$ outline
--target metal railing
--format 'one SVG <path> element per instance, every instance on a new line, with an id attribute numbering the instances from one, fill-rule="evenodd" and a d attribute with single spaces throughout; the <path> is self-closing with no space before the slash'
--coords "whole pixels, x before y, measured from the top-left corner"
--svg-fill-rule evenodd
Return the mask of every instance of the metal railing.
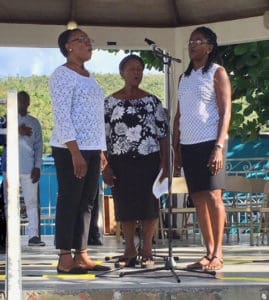
<path id="1" fill-rule="evenodd" d="M 40 202 L 41 221 L 40 225 L 42 234 L 54 234 L 55 222 L 55 214 L 57 194 L 56 179 L 56 174 L 54 168 L 54 164 L 53 160 L 49 161 L 45 161 L 42 167 L 42 171 L 40 189 L 41 204 Z M 227 175 L 235 175 L 249 177 L 254 178 L 258 178 L 269 179 L 269 161 L 267 157 L 255 158 L 249 157 L 251 158 L 243 158 L 227 159 L 226 170 Z M 242 198 L 241 201 L 245 201 Z M 228 197 L 226 200 L 228 201 Z"/>
<path id="2" fill-rule="evenodd" d="M 249 177 L 258 178 L 269 179 L 269 157 L 263 157 L 255 158 L 249 157 L 251 158 L 233 158 L 227 159 L 226 170 L 227 175 L 235 175 Z"/>
<path id="3" fill-rule="evenodd" d="M 226 174 L 230 176 L 243 176 L 250 179 L 257 178 L 265 180 L 269 180 L 269 162 L 268 157 L 263 157 L 255 158 L 249 157 L 251 158 L 229 159 L 227 161 L 226 170 Z M 242 228 L 242 232 L 251 234 L 251 230 L 259 235 L 260 222 L 262 222 L 263 215 L 258 211 L 242 212 L 235 213 L 238 221 L 239 225 L 234 228 L 230 228 L 228 234 L 237 234 L 239 240 L 239 228 Z M 238 206 L 244 207 L 249 199 L 247 198 L 250 197 L 251 199 L 252 205 L 256 207 L 261 207 L 265 205 L 266 198 L 263 192 L 253 193 L 252 192 L 251 197 L 244 193 L 240 194 L 236 194 Z M 234 200 L 234 194 L 226 192 L 223 196 L 224 203 L 228 206 L 227 207 L 231 206 Z M 252 226 L 250 220 L 252 220 Z M 259 242 L 257 239 L 257 245 Z M 253 244 L 253 241 L 250 243 Z"/>

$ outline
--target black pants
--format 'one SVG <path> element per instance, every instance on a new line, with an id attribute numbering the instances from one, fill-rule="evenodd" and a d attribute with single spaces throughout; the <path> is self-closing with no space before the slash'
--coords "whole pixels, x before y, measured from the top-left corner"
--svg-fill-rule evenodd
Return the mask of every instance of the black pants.
<path id="1" fill-rule="evenodd" d="M 81 152 L 88 165 L 88 171 L 86 175 L 83 179 L 79 179 L 74 176 L 74 172 L 71 154 L 68 149 L 52 147 L 52 152 L 55 162 L 58 184 L 58 196 L 56 210 L 56 219 L 55 240 L 56 248 L 69 250 L 72 249 L 83 249 L 87 248 L 87 243 L 91 218 L 91 212 L 97 192 L 100 172 L 100 151 L 81 150 Z"/>
<path id="2" fill-rule="evenodd" d="M 96 196 L 94 202 L 91 217 L 90 227 L 89 232 L 88 242 L 93 239 L 93 240 L 98 239 L 100 238 L 100 234 L 98 225 L 99 209 L 99 187 L 98 187 Z"/>

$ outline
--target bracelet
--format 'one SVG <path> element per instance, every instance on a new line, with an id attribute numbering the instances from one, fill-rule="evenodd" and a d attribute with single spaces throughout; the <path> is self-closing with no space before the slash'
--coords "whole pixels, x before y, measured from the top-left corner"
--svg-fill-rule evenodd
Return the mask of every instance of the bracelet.
<path id="1" fill-rule="evenodd" d="M 215 147 L 221 149 L 225 148 L 224 147 L 224 145 L 222 144 L 215 144 Z"/>

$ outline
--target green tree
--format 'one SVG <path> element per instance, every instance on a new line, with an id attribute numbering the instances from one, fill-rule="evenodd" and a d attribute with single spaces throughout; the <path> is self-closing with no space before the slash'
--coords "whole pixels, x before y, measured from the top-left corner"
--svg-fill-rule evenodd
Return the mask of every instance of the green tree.
<path id="1" fill-rule="evenodd" d="M 264 128 L 269 119 L 269 41 L 261 41 L 259 42 L 255 42 L 222 47 L 222 55 L 224 62 L 224 64 L 231 77 L 233 92 L 233 107 L 232 118 L 231 135 L 240 137 L 244 139 L 254 139 L 258 137 L 260 130 Z"/>
<path id="2" fill-rule="evenodd" d="M 18 76 L 14 77 L 9 77 L 0 79 L 0 99 L 6 99 L 8 90 L 24 90 L 28 92 L 31 98 L 31 104 L 29 108 L 30 113 L 40 121 L 42 127 L 44 142 L 44 154 L 51 154 L 51 149 L 49 142 L 53 126 L 52 105 L 48 87 L 49 77 L 45 76 L 39 76 L 23 77 Z M 123 86 L 123 82 L 119 74 L 95 74 L 94 75 L 104 90 L 106 96 L 122 88 Z M 162 101 L 164 98 L 164 94 L 163 75 L 145 75 L 142 82 L 141 87 L 146 90 L 158 96 Z M 6 107 L 1 105 L 0 106 L 0 115 L 4 115 L 6 112 Z"/>

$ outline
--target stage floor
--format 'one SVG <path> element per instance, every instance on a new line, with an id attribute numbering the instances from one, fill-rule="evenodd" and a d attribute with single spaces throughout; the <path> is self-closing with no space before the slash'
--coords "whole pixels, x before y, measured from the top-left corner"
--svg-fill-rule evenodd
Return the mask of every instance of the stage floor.
<path id="1" fill-rule="evenodd" d="M 224 244 L 224 267 L 221 271 L 217 271 L 215 276 L 210 274 L 189 272 L 182 270 L 187 264 L 195 261 L 204 255 L 203 248 L 199 243 L 199 238 L 194 242 L 192 238 L 182 241 L 175 239 L 172 243 L 172 260 L 168 259 L 168 263 L 161 257 L 156 256 L 156 266 L 163 270 L 151 270 L 147 273 L 127 274 L 122 273 L 141 269 L 139 267 L 130 269 L 114 270 L 105 274 L 98 272 L 86 275 L 71 275 L 59 276 L 56 272 L 56 267 L 58 256 L 53 244 L 53 236 L 43 236 L 42 238 L 46 243 L 46 247 L 27 247 L 27 237 L 22 236 L 22 277 L 23 299 L 34 300 L 55 300 L 59 299 L 74 300 L 78 299 L 89 300 L 192 300 L 240 300 L 269 299 L 269 246 L 248 246 L 248 236 L 245 242 L 241 240 L 240 244 L 231 241 L 229 245 Z M 104 258 L 121 254 L 124 246 L 123 241 L 117 242 L 115 236 L 105 236 L 103 240 L 104 246 L 89 246 L 89 253 L 92 258 L 114 268 L 114 261 L 106 261 Z M 0 254 L 1 265 L 0 288 L 2 295 L 0 299 L 4 299 L 5 283 L 5 254 Z M 155 254 L 167 257 L 168 251 L 167 239 L 164 244 L 160 241 L 155 246 Z M 175 275 L 169 267 L 174 260 L 176 264 Z"/>

